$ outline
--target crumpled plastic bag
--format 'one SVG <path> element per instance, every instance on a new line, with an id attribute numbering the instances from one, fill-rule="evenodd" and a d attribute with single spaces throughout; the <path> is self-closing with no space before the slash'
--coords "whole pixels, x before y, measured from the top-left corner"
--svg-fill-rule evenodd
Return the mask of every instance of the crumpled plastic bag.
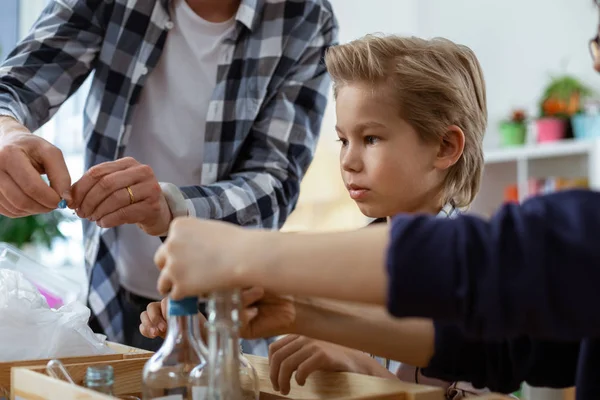
<path id="1" fill-rule="evenodd" d="M 31 283 L 21 273 L 6 269 L 0 269 L 0 361 L 8 361 L 108 354 L 115 353 L 105 345 L 105 337 L 95 334 L 87 324 L 90 314 L 90 309 L 77 302 L 73 302 L 56 309 L 50 309 L 45 299 Z"/>

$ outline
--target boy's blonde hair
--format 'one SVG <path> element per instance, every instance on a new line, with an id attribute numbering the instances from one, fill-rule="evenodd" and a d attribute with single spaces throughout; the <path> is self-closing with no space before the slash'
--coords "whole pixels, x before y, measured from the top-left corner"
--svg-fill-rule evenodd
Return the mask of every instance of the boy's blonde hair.
<path id="1" fill-rule="evenodd" d="M 382 36 L 369 35 L 346 44 L 332 47 L 326 52 L 325 63 L 334 83 L 334 96 L 344 84 L 363 83 L 372 84 L 374 88 L 392 95 L 397 102 L 400 114 L 419 134 L 426 141 L 441 140 L 450 125 L 456 125 L 463 130 L 465 137 L 464 151 L 457 163 L 450 168 L 444 186 L 444 202 L 453 201 L 456 206 L 463 207 L 470 205 L 479 189 L 483 168 L 483 155 L 482 142 L 487 123 L 486 91 L 481 67 L 473 51 L 467 47 L 442 38 L 427 40 L 414 37 Z"/>

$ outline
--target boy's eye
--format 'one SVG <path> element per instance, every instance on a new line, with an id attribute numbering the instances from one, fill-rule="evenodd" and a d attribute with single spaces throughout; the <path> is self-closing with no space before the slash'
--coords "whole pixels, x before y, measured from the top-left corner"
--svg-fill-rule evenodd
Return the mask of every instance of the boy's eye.
<path id="1" fill-rule="evenodd" d="M 348 139 L 340 138 L 336 141 L 340 143 L 341 143 L 342 147 L 345 147 L 346 146 L 348 142 L 347 140 Z"/>
<path id="2" fill-rule="evenodd" d="M 376 143 L 379 139 L 377 137 L 373 136 L 366 136 L 365 138 L 365 142 L 370 145 L 372 145 Z"/>

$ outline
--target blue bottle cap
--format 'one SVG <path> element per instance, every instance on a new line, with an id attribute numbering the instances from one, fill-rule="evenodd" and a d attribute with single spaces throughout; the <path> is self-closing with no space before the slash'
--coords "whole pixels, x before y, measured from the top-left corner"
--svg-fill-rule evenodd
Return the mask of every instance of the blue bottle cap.
<path id="1" fill-rule="evenodd" d="M 63 209 L 67 207 L 67 201 L 65 199 L 61 199 L 59 203 L 58 202 L 58 207 L 59 209 Z"/>
<path id="2" fill-rule="evenodd" d="M 198 313 L 198 298 L 194 296 L 195 297 L 187 297 L 181 300 L 176 301 L 169 298 L 168 312 L 170 316 L 183 316 L 194 315 Z"/>

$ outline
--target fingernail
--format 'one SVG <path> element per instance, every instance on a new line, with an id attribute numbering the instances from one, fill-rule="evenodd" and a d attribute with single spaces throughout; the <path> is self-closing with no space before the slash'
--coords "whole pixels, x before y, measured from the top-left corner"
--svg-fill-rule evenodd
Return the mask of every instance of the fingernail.
<path id="1" fill-rule="evenodd" d="M 62 199 L 58 204 L 58 208 L 61 209 L 65 209 L 67 205 L 67 201 L 64 199 Z"/>
<path id="2" fill-rule="evenodd" d="M 159 323 L 159 329 L 164 332 L 164 330 L 165 332 L 167 327 L 166 324 L 164 322 L 160 322 L 162 323 Z"/>
<path id="3" fill-rule="evenodd" d="M 87 219 L 90 219 L 88 220 L 92 222 L 96 221 L 96 217 L 95 216 L 91 216 Z"/>
<path id="4" fill-rule="evenodd" d="M 70 202 L 72 201 L 72 197 L 71 194 L 69 190 L 68 190 L 64 192 L 63 192 L 61 196 L 66 202 Z"/>

